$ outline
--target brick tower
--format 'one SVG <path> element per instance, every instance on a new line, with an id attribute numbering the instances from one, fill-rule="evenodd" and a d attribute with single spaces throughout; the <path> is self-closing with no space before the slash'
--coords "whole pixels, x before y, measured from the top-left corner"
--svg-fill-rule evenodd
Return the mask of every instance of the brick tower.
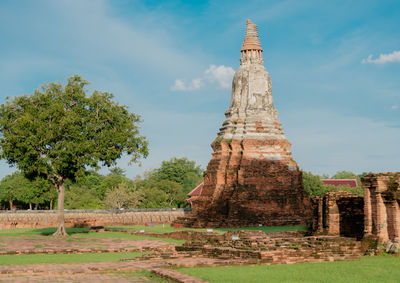
<path id="1" fill-rule="evenodd" d="M 262 49 L 260 44 L 256 25 L 247 19 L 245 38 L 241 51 L 240 66 L 233 78 L 232 90 L 230 107 L 225 113 L 226 118 L 217 137 L 211 145 L 214 151 L 207 167 L 202 194 L 194 201 L 192 211 L 188 217 L 179 220 L 179 222 L 187 226 L 200 227 L 227 227 L 252 226 L 261 224 L 272 226 L 309 224 L 311 220 L 311 202 L 302 185 L 302 174 L 297 164 L 293 159 L 290 150 L 291 144 L 284 135 L 281 124 L 278 119 L 278 113 L 273 104 L 271 82 L 269 74 L 263 66 Z"/>

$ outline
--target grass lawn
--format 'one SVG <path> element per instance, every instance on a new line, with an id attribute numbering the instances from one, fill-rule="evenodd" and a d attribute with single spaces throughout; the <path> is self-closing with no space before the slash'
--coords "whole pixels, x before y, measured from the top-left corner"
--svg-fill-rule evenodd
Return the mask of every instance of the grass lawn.
<path id="1" fill-rule="evenodd" d="M 400 282 L 400 257 L 390 256 L 377 256 L 375 257 L 364 257 L 358 261 L 344 261 L 316 263 L 304 263 L 285 265 L 262 265 L 248 266 L 214 267 L 180 268 L 178 270 L 182 272 L 205 280 L 211 282 L 248 282 L 250 283 L 265 282 L 349 282 L 353 283 L 360 282 Z"/>
<path id="2" fill-rule="evenodd" d="M 180 244 L 186 243 L 182 240 L 178 240 L 167 238 L 158 238 L 154 237 L 137 235 L 133 235 L 121 232 L 109 232 L 89 233 L 90 229 L 89 226 L 85 228 L 66 228 L 67 232 L 70 235 L 64 239 L 68 241 L 76 241 L 76 238 L 80 238 L 84 239 L 89 238 L 112 238 L 117 239 L 140 240 L 159 240 L 164 241 L 169 243 Z M 56 231 L 56 228 L 41 228 L 37 229 L 27 228 L 17 228 L 15 229 L 0 230 L 0 241 L 2 237 L 12 237 L 17 241 L 19 237 L 23 237 L 25 239 L 30 238 L 41 239 L 45 239 Z"/>
<path id="3" fill-rule="evenodd" d="M 132 258 L 140 256 L 145 253 L 139 252 L 128 252 L 126 253 L 94 253 L 72 254 L 37 254 L 15 255 L 0 255 L 0 265 L 14 265 L 42 263 L 73 263 L 96 262 L 118 262 L 122 258 Z"/>
<path id="4" fill-rule="evenodd" d="M 309 227 L 305 226 L 297 225 L 299 226 L 273 226 L 249 227 L 227 228 L 213 228 L 214 231 L 222 234 L 228 231 L 237 230 L 260 230 L 266 233 L 278 232 L 293 231 L 307 231 Z M 168 225 L 157 224 L 149 227 L 142 225 L 119 226 L 117 227 L 105 227 L 111 229 L 131 229 L 137 231 L 143 230 L 146 232 L 160 233 L 159 234 L 177 231 L 193 230 L 206 232 L 206 228 L 195 229 L 197 228 L 178 228 L 176 229 Z"/>

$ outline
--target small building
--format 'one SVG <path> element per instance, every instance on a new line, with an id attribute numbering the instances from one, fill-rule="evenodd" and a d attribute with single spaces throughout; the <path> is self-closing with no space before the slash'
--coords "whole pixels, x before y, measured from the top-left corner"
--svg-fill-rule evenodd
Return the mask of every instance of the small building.
<path id="1" fill-rule="evenodd" d="M 189 198 L 186 201 L 190 203 L 191 207 L 194 200 L 201 195 L 203 188 L 204 182 L 201 183 L 189 193 L 188 194 Z"/>
<path id="2" fill-rule="evenodd" d="M 322 183 L 326 185 L 332 185 L 337 187 L 341 186 L 345 186 L 356 187 L 358 186 L 357 179 L 321 179 Z"/>

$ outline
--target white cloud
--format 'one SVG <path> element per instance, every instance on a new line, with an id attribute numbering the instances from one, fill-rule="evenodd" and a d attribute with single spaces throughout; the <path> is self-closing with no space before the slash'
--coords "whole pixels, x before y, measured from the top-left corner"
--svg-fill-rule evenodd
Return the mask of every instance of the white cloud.
<path id="1" fill-rule="evenodd" d="M 171 90 L 176 91 L 190 91 L 197 90 L 206 85 L 205 82 L 212 84 L 217 84 L 218 87 L 224 89 L 229 89 L 231 85 L 232 79 L 235 72 L 232 67 L 227 67 L 223 65 L 217 66 L 212 64 L 204 72 L 203 78 L 197 78 L 193 79 L 190 83 L 186 84 L 182 79 L 176 79 L 174 84 L 171 88 Z"/>
<path id="2" fill-rule="evenodd" d="M 372 59 L 373 55 L 372 54 L 367 57 L 367 58 L 362 60 L 362 63 L 367 63 L 382 64 L 394 62 L 400 62 L 400 51 L 393 51 L 392 53 L 386 54 L 380 54 L 378 58 L 376 59 Z"/>
<path id="3" fill-rule="evenodd" d="M 392 105 L 391 108 L 393 110 L 397 110 L 398 108 L 398 106 L 396 105 Z"/>
<path id="4" fill-rule="evenodd" d="M 199 89 L 202 85 L 202 79 L 200 78 L 195 78 L 197 79 L 193 79 L 189 84 L 186 84 L 183 80 L 179 79 L 177 79 L 176 78 L 175 83 L 171 88 L 171 90 L 176 91 L 191 91 Z"/>
<path id="5" fill-rule="evenodd" d="M 218 83 L 219 86 L 224 89 L 229 89 L 231 85 L 232 79 L 235 72 L 233 68 L 222 65 L 218 66 L 214 65 L 210 65 L 208 69 L 205 72 L 205 76 L 210 82 L 214 82 Z"/>

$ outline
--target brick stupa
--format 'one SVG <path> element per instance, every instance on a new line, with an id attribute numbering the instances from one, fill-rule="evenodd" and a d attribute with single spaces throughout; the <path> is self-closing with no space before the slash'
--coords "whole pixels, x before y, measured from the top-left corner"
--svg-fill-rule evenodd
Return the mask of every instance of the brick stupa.
<path id="1" fill-rule="evenodd" d="M 273 104 L 270 75 L 263 66 L 262 49 L 259 39 L 256 25 L 247 19 L 245 39 L 241 51 L 240 67 L 235 74 L 233 79 L 231 101 L 229 109 L 225 113 L 226 118 L 217 137 L 211 145 L 214 151 L 207 167 L 202 194 L 192 203 L 192 211 L 188 216 L 177 221 L 185 226 L 200 227 L 237 227 L 265 225 L 272 226 L 295 225 L 308 225 L 311 220 L 311 202 L 302 185 L 302 174 L 297 164 L 293 159 L 290 150 L 291 144 L 284 135 L 281 124 L 278 119 L 278 114 Z"/>

